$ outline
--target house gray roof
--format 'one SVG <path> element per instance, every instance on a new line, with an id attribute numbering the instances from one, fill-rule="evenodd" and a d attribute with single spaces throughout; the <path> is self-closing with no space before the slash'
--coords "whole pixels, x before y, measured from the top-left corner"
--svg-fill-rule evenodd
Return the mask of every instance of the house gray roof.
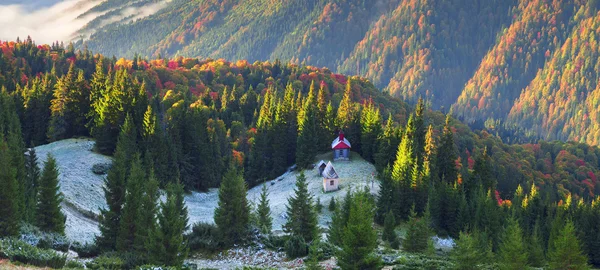
<path id="1" fill-rule="evenodd" d="M 335 179 L 339 178 L 339 177 L 335 169 L 330 161 L 327 164 L 327 165 L 322 174 L 323 177 L 329 179 Z"/>

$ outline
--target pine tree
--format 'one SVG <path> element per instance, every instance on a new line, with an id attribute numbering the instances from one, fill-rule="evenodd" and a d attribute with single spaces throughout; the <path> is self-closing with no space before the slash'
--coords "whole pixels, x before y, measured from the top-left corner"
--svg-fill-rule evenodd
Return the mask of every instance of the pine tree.
<path id="1" fill-rule="evenodd" d="M 527 248 L 529 251 L 529 255 L 528 262 L 531 266 L 536 267 L 540 267 L 544 266 L 545 262 L 544 251 L 542 243 L 540 227 L 539 222 L 536 221 L 534 228 L 533 233 L 529 238 L 527 242 Z"/>
<path id="2" fill-rule="evenodd" d="M 391 112 L 388 118 L 382 134 L 378 139 L 379 142 L 377 152 L 374 156 L 375 164 L 376 168 L 378 172 L 382 172 L 388 165 L 392 166 L 395 159 L 395 153 L 400 142 L 399 130 L 394 127 Z"/>
<path id="3" fill-rule="evenodd" d="M 26 158 L 26 165 L 27 175 L 25 185 L 25 207 L 24 220 L 27 222 L 33 223 L 35 219 L 36 215 L 36 208 L 39 185 L 41 174 L 40 169 L 38 165 L 38 159 L 36 153 L 35 148 L 31 147 L 28 151 Z"/>
<path id="4" fill-rule="evenodd" d="M 102 249 L 112 250 L 116 248 L 117 237 L 119 233 L 121 216 L 122 212 L 122 207 L 125 202 L 126 188 L 127 178 L 129 174 L 129 169 L 131 164 L 131 160 L 136 152 L 136 135 L 133 122 L 128 115 L 125 121 L 118 139 L 117 146 L 114 157 L 114 162 L 105 180 L 105 187 L 103 188 L 108 208 L 101 210 L 99 219 L 101 235 L 95 240 Z"/>
<path id="5" fill-rule="evenodd" d="M 335 197 L 332 197 L 328 206 L 328 210 L 332 212 L 334 212 L 335 211 L 337 207 L 335 199 Z"/>
<path id="6" fill-rule="evenodd" d="M 384 224 L 384 219 L 388 212 L 394 210 L 395 202 L 398 198 L 394 196 L 397 188 L 391 177 L 391 170 L 389 166 L 380 175 L 380 187 L 378 195 L 377 204 L 377 208 L 375 217 L 375 221 L 379 224 Z"/>
<path id="7" fill-rule="evenodd" d="M 390 245 L 393 248 L 397 249 L 399 244 L 397 234 L 396 236 L 395 230 L 396 222 L 395 220 L 393 211 L 390 210 L 385 216 L 384 227 L 382 238 L 382 240 L 387 241 Z"/>
<path id="8" fill-rule="evenodd" d="M 317 109 L 315 98 L 314 87 L 312 84 L 309 93 L 298 117 L 298 133 L 296 153 L 296 159 L 297 165 L 301 168 L 307 168 L 312 162 L 317 152 L 318 138 L 315 134 L 318 134 Z"/>
<path id="9" fill-rule="evenodd" d="M 157 203 L 160 195 L 159 190 L 159 184 L 157 179 L 155 178 L 153 170 L 151 168 L 149 179 L 144 184 L 144 193 L 141 204 L 140 213 L 135 226 L 137 228 L 133 245 L 135 251 L 142 256 L 142 260 L 146 261 L 150 261 L 150 256 L 151 248 L 157 244 L 154 241 L 153 234 L 155 234 L 157 226 L 156 221 L 158 210 L 158 205 Z"/>
<path id="10" fill-rule="evenodd" d="M 556 236 L 550 240 L 553 244 L 553 248 L 549 251 L 548 258 L 548 262 L 550 269 L 562 269 L 566 270 L 589 269 L 587 256 L 583 252 L 580 241 L 577 237 L 575 227 L 571 220 L 567 220 L 565 224 Z"/>
<path id="11" fill-rule="evenodd" d="M 366 159 L 367 161 L 374 162 L 374 158 L 376 153 L 378 149 L 378 139 L 382 133 L 382 126 L 380 113 L 378 107 L 377 109 L 371 100 L 363 109 L 361 113 L 361 120 L 360 118 L 361 126 L 361 145 L 362 157 Z"/>
<path id="12" fill-rule="evenodd" d="M 381 265 L 381 258 L 373 254 L 373 252 L 377 246 L 377 234 L 373 227 L 374 207 L 366 192 L 359 192 L 353 196 L 351 204 L 348 222 L 343 232 L 342 244 L 342 248 L 338 257 L 338 265 L 343 269 L 380 269 Z"/>
<path id="13" fill-rule="evenodd" d="M 454 249 L 452 250 L 451 257 L 455 265 L 454 269 L 461 270 L 473 270 L 480 269 L 479 264 L 481 264 L 484 257 L 485 257 L 477 242 L 477 236 L 472 233 L 460 232 L 460 236 L 456 242 Z"/>
<path id="14" fill-rule="evenodd" d="M 456 147 L 454 141 L 454 135 L 451 129 L 450 122 L 450 116 L 446 116 L 446 123 L 442 135 L 439 149 L 437 152 L 437 164 L 436 168 L 438 171 L 438 179 L 441 179 L 448 183 L 454 183 L 457 179 L 458 170 L 457 172 L 455 161 L 457 160 Z"/>
<path id="15" fill-rule="evenodd" d="M 526 268 L 528 264 L 528 254 L 527 249 L 523 240 L 523 234 L 518 222 L 514 218 L 510 218 L 507 223 L 501 242 L 498 255 L 501 269 L 508 269 L 506 270 L 514 269 L 516 270 Z"/>
<path id="16" fill-rule="evenodd" d="M 302 237 L 306 243 L 310 243 L 314 239 L 318 237 L 318 233 L 317 214 L 314 208 L 313 201 L 313 197 L 308 190 L 308 184 L 303 171 L 296 177 L 296 187 L 294 191 L 294 195 L 288 199 L 288 202 L 286 206 L 287 220 L 284 226 L 284 231 L 293 235 Z"/>
<path id="17" fill-rule="evenodd" d="M 353 113 L 352 94 L 351 80 L 348 79 L 344 93 L 343 97 L 339 105 L 336 118 L 337 127 L 341 129 L 347 129 L 352 121 Z"/>
<path id="18" fill-rule="evenodd" d="M 3 137 L 3 134 L 0 133 L 0 169 L 0 194 L 0 214 L 0 237 L 17 236 L 19 232 L 19 223 L 20 219 L 18 201 L 18 184 L 16 180 L 16 171 L 10 164 L 10 157 L 8 147 Z"/>
<path id="19" fill-rule="evenodd" d="M 141 214 L 142 202 L 144 194 L 143 186 L 146 179 L 146 175 L 141 160 L 140 155 L 136 153 L 133 159 L 127 180 L 125 200 L 121 211 L 122 215 L 120 220 L 119 231 L 116 243 L 117 250 L 123 252 L 133 249 L 134 242 L 139 229 L 138 225 L 141 218 Z"/>
<path id="20" fill-rule="evenodd" d="M 332 216 L 332 220 L 330 224 L 328 233 L 328 237 L 329 242 L 341 248 L 342 244 L 342 240 L 344 236 L 344 229 L 348 223 L 350 208 L 351 208 L 352 200 L 353 195 L 351 191 L 348 191 L 344 199 L 336 210 Z"/>
<path id="21" fill-rule="evenodd" d="M 412 135 L 413 131 L 410 127 L 413 119 L 412 115 L 409 119 L 405 133 L 396 153 L 396 160 L 392 168 L 391 177 L 396 189 L 397 195 L 394 195 L 393 208 L 397 216 L 403 219 L 407 218 L 410 212 L 410 208 L 414 201 L 413 193 L 411 190 L 411 186 L 413 171 L 415 164 L 415 160 L 414 149 L 412 148 L 413 142 Z"/>
<path id="22" fill-rule="evenodd" d="M 270 234 L 272 229 L 272 220 L 271 213 L 268 196 L 268 192 L 267 185 L 264 183 L 261 191 L 259 204 L 257 208 L 258 224 L 261 231 L 266 234 Z"/>
<path id="23" fill-rule="evenodd" d="M 430 234 L 430 230 L 428 226 L 428 221 L 424 218 L 418 218 L 413 206 L 411 211 L 408 223 L 408 227 L 406 237 L 403 242 L 403 249 L 406 251 L 415 253 L 418 252 L 425 252 L 428 247 L 428 243 Z"/>
<path id="24" fill-rule="evenodd" d="M 228 246 L 241 242 L 247 234 L 249 221 L 249 205 L 246 197 L 247 191 L 246 184 L 242 176 L 242 173 L 232 166 L 229 169 L 224 175 L 219 190 L 219 201 L 218 206 L 215 210 L 214 215 L 215 222 L 219 230 L 224 243 Z"/>
<path id="25" fill-rule="evenodd" d="M 158 216 L 158 227 L 154 235 L 153 241 L 156 245 L 152 248 L 151 257 L 151 262 L 157 265 L 161 265 L 179 267 L 181 266 L 188 253 L 188 249 L 184 234 L 188 227 L 187 223 L 188 219 L 187 209 L 183 202 L 183 186 L 179 184 L 171 184 L 167 189 L 167 197 L 165 202 L 161 203 L 161 210 Z"/>
<path id="26" fill-rule="evenodd" d="M 58 172 L 56 161 L 52 155 L 48 154 L 47 159 L 44 164 L 44 168 L 41 176 L 39 190 L 36 219 L 36 224 L 42 231 L 53 232 L 64 234 L 65 224 L 66 218 L 61 211 L 62 194 L 59 187 Z"/>
<path id="27" fill-rule="evenodd" d="M 424 119 L 425 104 L 423 99 L 419 97 L 417 104 L 415 108 L 415 119 L 414 123 L 415 129 L 415 151 L 417 158 L 417 162 L 420 167 L 423 163 L 423 158 L 425 150 L 426 137 L 426 133 Z"/>

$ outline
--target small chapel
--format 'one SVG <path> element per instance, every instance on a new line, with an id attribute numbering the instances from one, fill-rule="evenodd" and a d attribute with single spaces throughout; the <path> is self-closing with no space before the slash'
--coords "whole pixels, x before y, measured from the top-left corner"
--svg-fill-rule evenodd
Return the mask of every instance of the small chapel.
<path id="1" fill-rule="evenodd" d="M 350 159 L 350 153 L 351 145 L 349 141 L 345 138 L 343 131 L 340 131 L 338 137 L 332 142 L 331 147 L 333 151 L 333 160 L 336 161 L 349 161 Z"/>

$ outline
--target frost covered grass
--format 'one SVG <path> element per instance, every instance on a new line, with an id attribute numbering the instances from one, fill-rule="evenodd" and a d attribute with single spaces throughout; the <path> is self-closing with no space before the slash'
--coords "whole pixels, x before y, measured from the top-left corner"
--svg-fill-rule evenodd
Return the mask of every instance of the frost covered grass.
<path id="1" fill-rule="evenodd" d="M 352 153 L 351 161 L 345 161 L 333 162 L 333 166 L 338 172 L 340 179 L 340 190 L 326 193 L 323 190 L 322 183 L 323 179 L 318 173 L 318 168 L 303 171 L 307 178 L 309 190 L 313 195 L 315 202 L 318 197 L 321 203 L 324 207 L 319 217 L 319 226 L 326 228 L 331 220 L 331 212 L 326 208 L 332 198 L 334 198 L 338 204 L 342 201 L 348 190 L 356 190 L 361 189 L 367 185 L 375 195 L 379 189 L 379 185 L 377 180 L 371 183 L 372 175 L 376 174 L 375 167 L 371 164 L 363 159 L 356 153 Z M 286 204 L 289 197 L 294 195 L 295 181 L 300 172 L 295 170 L 294 172 L 288 172 L 277 178 L 265 182 L 268 188 L 271 211 L 273 222 L 273 231 L 280 232 L 286 221 Z M 194 192 L 186 198 L 191 223 L 202 222 L 214 223 L 213 215 L 218 202 L 218 189 L 215 188 L 206 193 L 200 193 Z M 262 187 L 260 185 L 248 190 L 247 198 L 254 206 L 258 204 Z M 321 160 L 330 161 L 333 154 L 328 153 L 317 156 L 315 163 Z"/>
<path id="2" fill-rule="evenodd" d="M 113 162 L 111 158 L 92 151 L 94 145 L 94 141 L 90 139 L 67 139 L 35 147 L 39 161 L 40 167 L 43 168 L 43 163 L 46 159 L 49 152 L 56 158 L 59 171 L 59 177 L 60 189 L 64 196 L 64 201 L 61 207 L 67 218 L 65 233 L 71 241 L 88 242 L 93 240 L 95 235 L 99 233 L 97 221 L 89 217 L 99 214 L 99 210 L 106 206 L 103 190 L 103 182 L 104 176 L 94 174 L 91 169 L 94 164 L 101 163 L 108 163 Z"/>
<path id="3" fill-rule="evenodd" d="M 61 191 L 64 195 L 63 210 L 67 217 L 66 234 L 71 241 L 77 241 L 83 243 L 93 241 L 94 237 L 99 234 L 98 224 L 95 218 L 106 205 L 102 188 L 105 175 L 97 175 L 92 172 L 92 167 L 96 164 L 112 163 L 112 158 L 93 152 L 94 140 L 85 138 L 63 140 L 36 147 L 37 154 L 42 167 L 47 154 L 51 153 L 56 158 L 59 169 L 59 178 Z M 375 195 L 379 188 L 378 182 L 371 183 L 372 175 L 376 173 L 374 166 L 360 157 L 357 153 L 352 153 L 351 161 L 342 161 L 332 163 L 340 176 L 340 191 L 324 193 L 322 189 L 322 177 L 318 175 L 318 169 L 305 170 L 310 192 L 314 195 L 315 201 L 318 197 L 324 207 L 319 217 L 319 225 L 326 228 L 331 219 L 331 213 L 327 208 L 331 198 L 335 198 L 336 202 L 341 202 L 349 189 L 356 190 L 367 186 L 372 187 L 371 191 Z M 294 194 L 295 182 L 300 171 L 293 171 L 266 182 L 269 192 L 269 197 L 273 220 L 273 230 L 281 233 L 282 225 L 287 221 L 285 216 L 287 199 Z M 195 223 L 200 222 L 214 223 L 213 215 L 218 202 L 218 189 L 214 188 L 205 193 L 193 192 L 185 197 L 188 209 L 190 226 Z M 254 205 L 258 204 L 261 190 L 260 185 L 249 190 L 247 198 Z M 315 163 L 321 160 L 330 161 L 333 155 L 329 152 L 316 157 Z"/>

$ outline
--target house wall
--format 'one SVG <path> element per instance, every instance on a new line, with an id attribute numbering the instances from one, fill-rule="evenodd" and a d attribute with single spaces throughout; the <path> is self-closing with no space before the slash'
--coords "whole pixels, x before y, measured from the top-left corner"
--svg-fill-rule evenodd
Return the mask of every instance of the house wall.
<path id="1" fill-rule="evenodd" d="M 350 150 L 348 149 L 334 149 L 333 152 L 333 160 L 349 160 L 350 152 Z"/>
<path id="2" fill-rule="evenodd" d="M 326 192 L 335 191 L 339 189 L 339 179 L 330 179 L 324 178 L 323 181 L 323 186 L 324 192 Z M 333 180 L 333 185 L 331 185 L 331 184 Z"/>

